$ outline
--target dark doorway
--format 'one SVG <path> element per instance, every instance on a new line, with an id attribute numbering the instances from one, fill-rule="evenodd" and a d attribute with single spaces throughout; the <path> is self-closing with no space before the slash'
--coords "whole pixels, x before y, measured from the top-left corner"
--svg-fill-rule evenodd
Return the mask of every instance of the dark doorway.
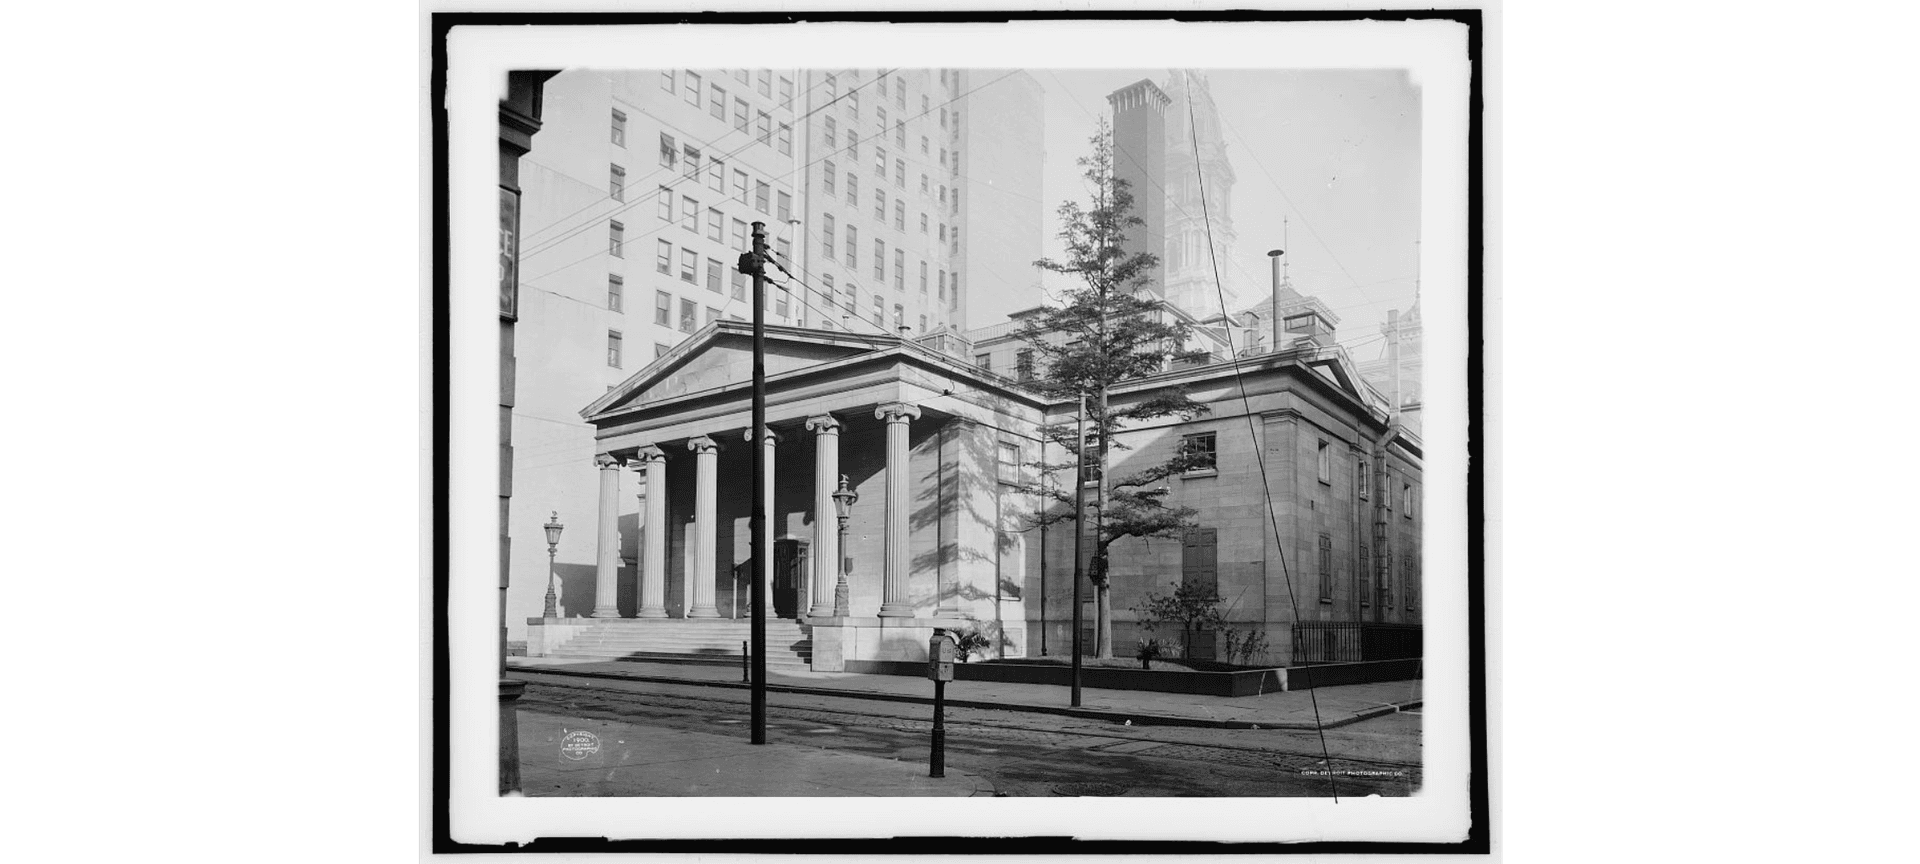
<path id="1" fill-rule="evenodd" d="M 797 619 L 801 601 L 801 587 L 805 582 L 807 555 L 807 548 L 804 542 L 793 539 L 781 539 L 774 542 L 774 571 L 772 593 L 775 615 L 780 618 Z"/>

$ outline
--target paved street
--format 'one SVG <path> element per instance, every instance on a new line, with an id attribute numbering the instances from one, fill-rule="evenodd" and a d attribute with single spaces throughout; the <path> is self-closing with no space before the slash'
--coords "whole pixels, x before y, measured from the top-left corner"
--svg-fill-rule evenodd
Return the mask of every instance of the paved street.
<path id="1" fill-rule="evenodd" d="M 1007 796 L 1097 795 L 1145 797 L 1242 796 L 1407 795 L 1419 785 L 1420 716 L 1411 712 L 1384 715 L 1325 732 L 1325 747 L 1336 773 L 1329 781 L 1318 734 L 1293 730 L 1131 726 L 1109 721 L 981 708 L 958 708 L 947 711 L 948 775 L 980 778 L 978 782 L 949 783 L 945 793 L 900 786 L 901 791 L 871 792 L 871 784 L 843 794 L 988 794 Z M 638 792 L 602 784 L 578 785 L 588 775 L 555 776 L 552 750 L 561 727 L 615 723 L 655 736 L 689 735 L 747 737 L 746 691 L 660 682 L 585 679 L 518 669 L 512 676 L 530 682 L 520 704 L 526 793 L 536 795 L 704 794 L 700 790 Z M 768 746 L 753 751 L 772 754 L 821 751 L 913 766 L 900 775 L 924 777 L 931 724 L 927 706 L 818 694 L 770 693 Z M 768 790 L 761 794 L 842 794 L 831 784 L 803 793 Z"/>

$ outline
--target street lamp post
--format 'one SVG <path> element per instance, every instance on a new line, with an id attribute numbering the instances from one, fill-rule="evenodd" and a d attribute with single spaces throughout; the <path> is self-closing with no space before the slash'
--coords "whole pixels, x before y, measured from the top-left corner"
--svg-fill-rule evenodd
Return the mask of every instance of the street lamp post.
<path id="1" fill-rule="evenodd" d="M 558 617 L 557 596 L 555 586 L 555 559 L 558 544 L 564 525 L 557 519 L 557 511 L 553 511 L 550 521 L 543 526 L 549 548 L 549 583 L 545 598 L 543 617 L 551 619 Z"/>
<path id="2" fill-rule="evenodd" d="M 850 560 L 846 550 L 846 540 L 850 519 L 850 510 L 860 496 L 851 488 L 848 476 L 844 474 L 840 478 L 838 489 L 832 494 L 837 510 L 839 536 L 840 566 L 834 591 L 833 612 L 834 617 L 844 618 L 850 616 L 848 578 L 847 573 Z"/>

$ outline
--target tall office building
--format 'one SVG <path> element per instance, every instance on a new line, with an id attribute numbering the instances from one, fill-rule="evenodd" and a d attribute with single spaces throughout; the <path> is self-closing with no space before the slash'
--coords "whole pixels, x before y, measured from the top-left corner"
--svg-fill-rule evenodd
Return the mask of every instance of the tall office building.
<path id="1" fill-rule="evenodd" d="M 1040 247 L 1038 95 L 1031 78 L 954 70 L 667 70 L 569 70 L 546 82 L 544 129 L 523 161 L 516 403 L 511 420 L 516 505 L 511 515 L 510 637 L 516 640 L 543 606 L 548 558 L 541 527 L 557 511 L 563 525 L 554 578 L 563 616 L 592 614 L 599 490 L 592 470 L 593 438 L 579 410 L 719 318 L 750 319 L 751 283 L 734 268 L 755 220 L 766 223 L 770 250 L 795 278 L 769 288 L 765 310 L 769 324 L 938 339 L 944 327 L 958 330 L 978 272 L 1025 276 Z M 631 586 L 639 505 L 630 486 L 621 495 L 618 522 L 623 586 Z M 998 187 L 1019 190 L 1035 201 L 977 192 Z M 1024 116 L 999 116 L 1026 104 Z"/>
<path id="2" fill-rule="evenodd" d="M 1140 290 L 1162 298 L 1166 296 L 1164 243 L 1165 227 L 1166 113 L 1171 102 L 1167 94 L 1149 80 L 1144 79 L 1112 92 L 1108 97 L 1112 112 L 1112 136 L 1115 149 L 1113 171 L 1116 178 L 1124 181 L 1132 199 L 1132 212 L 1144 223 L 1128 227 L 1124 233 L 1128 250 L 1152 251 L 1161 258 L 1159 264 L 1150 269 Z"/>
<path id="3" fill-rule="evenodd" d="M 1167 300 L 1200 319 L 1237 309 L 1241 290 L 1236 277 L 1242 271 L 1232 263 L 1237 239 L 1232 220 L 1232 188 L 1235 180 L 1217 110 L 1204 77 L 1190 70 L 1173 70 L 1164 89 L 1171 101 L 1166 113 L 1164 241 L 1163 266 Z M 1208 255 L 1209 236 L 1213 246 L 1213 256 Z"/>
<path id="4" fill-rule="evenodd" d="M 969 116 L 992 119 L 990 123 L 965 123 L 955 157 L 960 163 L 960 180 L 953 194 L 967 196 L 961 206 L 968 230 L 960 238 L 959 272 L 965 273 L 971 290 L 981 296 L 1039 298 L 1040 272 L 1031 263 L 1043 256 L 1043 240 L 1047 230 L 1041 193 L 1044 156 L 1044 90 L 1026 71 L 968 70 L 959 73 L 968 89 L 979 88 L 965 99 Z M 955 308 L 954 327 L 963 331 L 967 326 L 964 304 Z"/>

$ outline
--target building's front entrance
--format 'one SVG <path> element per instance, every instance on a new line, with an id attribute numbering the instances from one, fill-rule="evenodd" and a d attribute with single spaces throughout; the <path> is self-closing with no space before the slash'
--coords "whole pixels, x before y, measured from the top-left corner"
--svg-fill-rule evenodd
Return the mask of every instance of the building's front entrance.
<path id="1" fill-rule="evenodd" d="M 797 618 L 801 604 L 801 587 L 806 580 L 807 544 L 802 541 L 793 539 L 781 539 L 774 542 L 774 573 L 772 591 L 773 604 L 776 617 L 793 619 Z"/>

